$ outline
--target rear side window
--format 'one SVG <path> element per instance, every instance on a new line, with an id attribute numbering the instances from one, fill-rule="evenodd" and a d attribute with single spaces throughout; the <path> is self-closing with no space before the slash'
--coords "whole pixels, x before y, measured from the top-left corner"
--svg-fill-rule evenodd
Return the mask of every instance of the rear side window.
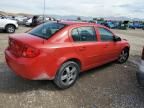
<path id="1" fill-rule="evenodd" d="M 113 34 L 108 30 L 104 28 L 99 28 L 99 30 L 100 36 L 102 41 L 113 41 Z"/>
<path id="2" fill-rule="evenodd" d="M 49 38 L 57 32 L 59 31 L 66 26 L 66 25 L 58 23 L 44 23 L 46 24 L 41 24 L 41 25 L 33 29 L 29 32 L 28 33 L 35 36 L 47 39 Z"/>
<path id="3" fill-rule="evenodd" d="M 79 34 L 78 29 L 73 29 L 72 32 L 72 36 L 74 41 L 80 41 L 80 37 Z"/>
<path id="4" fill-rule="evenodd" d="M 80 28 L 73 29 L 72 32 L 72 37 L 74 41 L 96 41 L 96 33 L 94 27 L 78 27 Z"/>

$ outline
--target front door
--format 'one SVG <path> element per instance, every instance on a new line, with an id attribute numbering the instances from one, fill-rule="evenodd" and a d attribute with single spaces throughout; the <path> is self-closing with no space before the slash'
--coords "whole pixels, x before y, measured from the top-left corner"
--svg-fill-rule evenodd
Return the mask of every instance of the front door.
<path id="1" fill-rule="evenodd" d="M 101 28 L 98 28 L 99 33 L 98 33 L 101 39 L 101 44 L 103 47 L 103 49 L 105 53 L 105 60 L 106 62 L 114 60 L 118 57 L 119 53 L 119 46 L 118 42 L 115 42 L 114 39 L 114 34 L 109 30 L 105 28 L 99 27 Z"/>

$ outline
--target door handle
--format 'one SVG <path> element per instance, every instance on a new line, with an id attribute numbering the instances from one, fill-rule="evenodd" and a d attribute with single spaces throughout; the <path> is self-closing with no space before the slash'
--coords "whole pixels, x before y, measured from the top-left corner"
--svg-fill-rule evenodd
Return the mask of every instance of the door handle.
<path id="1" fill-rule="evenodd" d="M 87 48 L 85 47 L 80 47 L 79 50 L 81 51 L 83 51 Z"/>

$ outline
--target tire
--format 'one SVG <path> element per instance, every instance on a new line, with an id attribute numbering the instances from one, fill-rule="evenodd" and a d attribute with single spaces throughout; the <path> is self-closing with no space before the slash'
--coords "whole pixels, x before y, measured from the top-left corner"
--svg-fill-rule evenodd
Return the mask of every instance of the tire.
<path id="1" fill-rule="evenodd" d="M 137 78 L 137 80 L 138 84 L 142 87 L 144 87 L 144 80 L 142 80 L 139 78 Z"/>
<path id="2" fill-rule="evenodd" d="M 54 82 L 58 88 L 62 89 L 66 89 L 72 86 L 76 81 L 79 75 L 80 70 L 80 66 L 75 62 L 71 61 L 67 61 L 69 62 L 64 63 L 60 68 L 57 73 L 56 78 L 55 76 Z"/>
<path id="3" fill-rule="evenodd" d="M 7 25 L 5 29 L 7 33 L 14 33 L 16 28 L 15 27 L 14 25 Z"/>
<path id="4" fill-rule="evenodd" d="M 129 56 L 129 50 L 130 49 L 126 48 L 122 50 L 120 55 L 117 61 L 119 61 L 117 62 L 121 64 L 124 63 L 128 60 Z"/>
<path id="5" fill-rule="evenodd" d="M 139 74 L 137 72 L 136 75 L 138 84 L 142 87 L 144 87 L 144 79 L 141 77 L 144 77 Z"/>

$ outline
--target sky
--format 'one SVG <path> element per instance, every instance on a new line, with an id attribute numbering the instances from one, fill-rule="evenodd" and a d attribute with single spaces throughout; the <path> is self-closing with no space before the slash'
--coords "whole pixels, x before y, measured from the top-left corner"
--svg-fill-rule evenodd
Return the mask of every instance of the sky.
<path id="1" fill-rule="evenodd" d="M 52 15 L 63 15 L 61 16 L 70 15 L 82 16 L 101 17 L 106 17 L 110 16 L 117 17 L 121 17 L 121 16 L 133 18 L 144 18 L 144 0 L 45 0 L 45 14 Z M 12 12 L 21 13 L 44 14 L 44 0 L 1 0 L 0 3 L 0 11 Z"/>

